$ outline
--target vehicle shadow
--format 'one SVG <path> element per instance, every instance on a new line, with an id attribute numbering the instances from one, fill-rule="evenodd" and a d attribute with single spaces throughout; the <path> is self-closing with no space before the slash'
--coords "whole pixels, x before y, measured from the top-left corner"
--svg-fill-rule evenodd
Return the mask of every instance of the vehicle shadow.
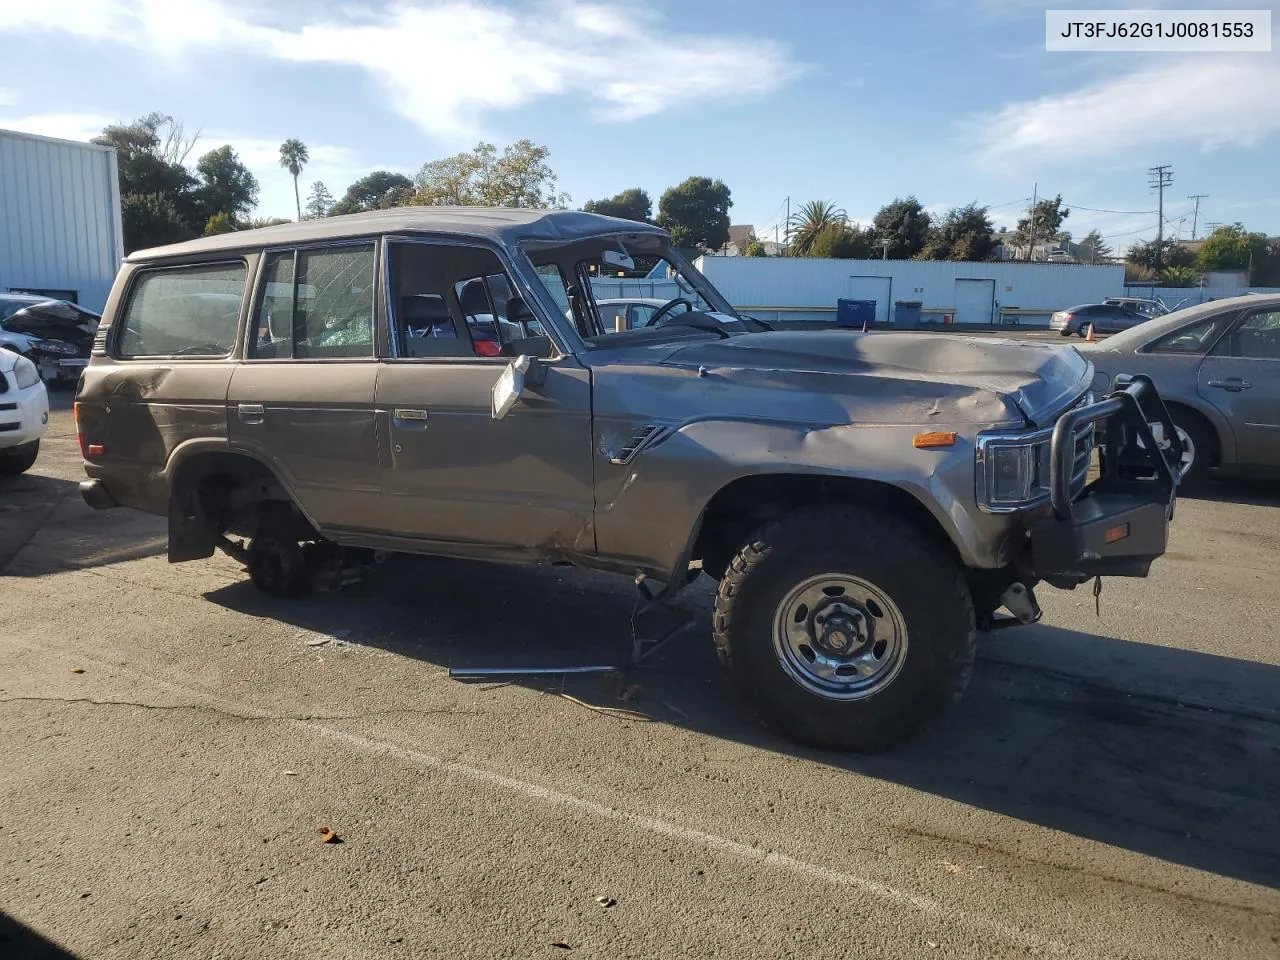
<path id="1" fill-rule="evenodd" d="M 0 910 L 0 956 L 17 960 L 76 960 L 76 955 L 47 939 Z"/>
<path id="2" fill-rule="evenodd" d="M 1280 667 L 1044 626 L 1010 628 L 984 639 L 971 689 L 954 713 L 932 734 L 891 754 L 863 756 L 800 748 L 765 729 L 745 708 L 719 669 L 709 636 L 710 582 L 704 578 L 684 595 L 695 625 L 624 676 L 641 691 L 627 704 L 618 703 L 619 680 L 597 675 L 511 678 L 533 689 L 565 691 L 590 704 L 641 710 L 657 721 L 882 779 L 1073 835 L 1241 880 L 1280 888 L 1280 819 L 1275 816 L 1280 784 Z M 354 589 L 300 601 L 275 601 L 242 582 L 205 595 L 213 602 L 251 615 L 273 617 L 312 631 L 351 630 L 344 638 L 445 667 L 554 666 L 627 662 L 636 592 L 624 578 L 553 568 L 534 568 L 404 557 Z"/>
<path id="3" fill-rule="evenodd" d="M 1194 487 L 1179 490 L 1179 498 L 1263 506 L 1280 506 L 1280 478 L 1210 476 Z"/>
<path id="4" fill-rule="evenodd" d="M 163 553 L 168 546 L 165 520 L 126 510 L 94 511 L 81 500 L 77 482 L 30 473 L 0 480 L 0 576 L 40 576 L 68 569 L 103 566 Z"/>

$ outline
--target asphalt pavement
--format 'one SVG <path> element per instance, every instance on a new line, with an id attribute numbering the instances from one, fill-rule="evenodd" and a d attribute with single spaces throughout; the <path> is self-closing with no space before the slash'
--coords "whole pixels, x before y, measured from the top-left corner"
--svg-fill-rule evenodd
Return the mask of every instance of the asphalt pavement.
<path id="1" fill-rule="evenodd" d="M 1274 484 L 1217 483 L 1179 503 L 1169 551 L 1147 580 L 1108 580 L 1096 606 L 1091 591 L 1042 591 L 1044 623 L 986 637 L 970 692 L 940 730 L 899 752 L 870 758 L 799 749 L 758 725 L 722 677 L 709 638 L 710 581 L 690 591 L 696 627 L 626 675 L 464 685 L 445 676 L 449 666 L 623 662 L 630 647 L 635 593 L 629 580 L 573 570 L 404 558 L 342 591 L 289 602 L 259 596 L 230 558 L 167 565 L 163 520 L 120 510 L 94 513 L 75 494 L 82 473 L 64 393 L 36 468 L 0 490 L 0 957 L 684 957 L 1280 957 L 1280 596 L 1280 498 Z"/>

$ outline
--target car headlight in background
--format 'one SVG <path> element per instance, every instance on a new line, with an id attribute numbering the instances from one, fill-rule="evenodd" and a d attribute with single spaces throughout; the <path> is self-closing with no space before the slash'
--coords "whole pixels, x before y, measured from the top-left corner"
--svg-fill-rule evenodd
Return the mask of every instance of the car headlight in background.
<path id="1" fill-rule="evenodd" d="M 41 340 L 36 342 L 32 345 L 33 349 L 66 356 L 74 356 L 77 352 L 76 347 L 72 344 L 56 340 Z"/>
<path id="2" fill-rule="evenodd" d="M 37 366 L 25 357 L 17 356 L 14 372 L 17 389 L 25 389 L 40 383 L 41 379 Z"/>

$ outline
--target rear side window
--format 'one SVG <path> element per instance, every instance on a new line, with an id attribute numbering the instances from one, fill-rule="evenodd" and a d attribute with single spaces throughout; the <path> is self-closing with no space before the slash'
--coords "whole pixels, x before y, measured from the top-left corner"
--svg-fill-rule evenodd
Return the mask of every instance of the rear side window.
<path id="1" fill-rule="evenodd" d="M 1226 314 L 1211 318 L 1170 333 L 1155 341 L 1148 348 L 1148 352 L 1157 353 L 1176 353 L 1196 355 L 1203 354 L 1214 344 L 1221 332 L 1231 321 L 1236 314 Z"/>
<path id="2" fill-rule="evenodd" d="M 224 357 L 230 354 L 234 345 L 247 274 L 244 262 L 236 262 L 144 271 L 135 282 L 123 318 L 122 329 L 117 342 L 117 354 L 123 358 L 171 356 L 200 357 Z"/>
<path id="3" fill-rule="evenodd" d="M 260 359 L 318 359 L 371 358 L 374 353 L 373 323 L 374 313 L 374 245 L 370 243 L 326 249 L 286 251 L 269 255 L 265 266 L 265 284 L 255 317 L 248 355 Z"/>

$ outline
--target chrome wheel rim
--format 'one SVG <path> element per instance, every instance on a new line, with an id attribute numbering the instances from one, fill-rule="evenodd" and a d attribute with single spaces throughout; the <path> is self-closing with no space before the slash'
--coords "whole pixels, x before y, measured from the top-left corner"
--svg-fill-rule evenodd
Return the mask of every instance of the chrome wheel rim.
<path id="1" fill-rule="evenodd" d="M 774 618 L 773 641 L 775 654 L 784 671 L 804 689 L 826 699 L 842 701 L 857 700 L 872 696 L 893 682 L 904 663 L 908 645 L 908 635 L 902 613 L 890 597 L 873 584 L 855 576 L 831 573 L 810 577 L 793 587 L 778 604 Z"/>
<path id="2" fill-rule="evenodd" d="M 1182 454 L 1179 466 L 1179 477 L 1185 476 L 1193 467 L 1196 459 L 1196 449 L 1193 439 L 1182 427 L 1175 424 L 1174 429 L 1182 445 Z M 1158 447 L 1163 448 L 1166 444 L 1163 423 L 1156 422 L 1151 424 L 1152 433 Z"/>

